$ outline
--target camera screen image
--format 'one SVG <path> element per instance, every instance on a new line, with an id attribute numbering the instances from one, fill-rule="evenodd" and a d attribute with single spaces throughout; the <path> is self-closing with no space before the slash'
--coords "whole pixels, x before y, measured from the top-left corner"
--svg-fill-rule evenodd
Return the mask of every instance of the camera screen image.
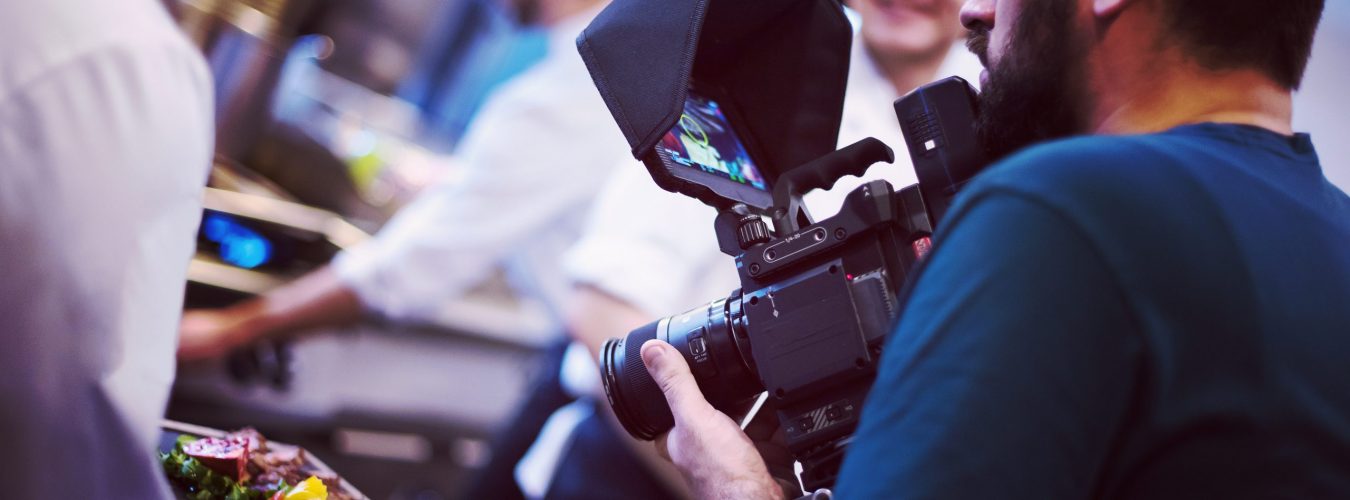
<path id="1" fill-rule="evenodd" d="M 685 103 L 683 113 L 678 122 L 662 139 L 656 146 L 661 158 L 667 162 L 695 169 L 761 190 L 767 190 L 766 181 L 750 158 L 747 150 L 730 126 L 726 117 L 718 103 L 691 90 Z"/>

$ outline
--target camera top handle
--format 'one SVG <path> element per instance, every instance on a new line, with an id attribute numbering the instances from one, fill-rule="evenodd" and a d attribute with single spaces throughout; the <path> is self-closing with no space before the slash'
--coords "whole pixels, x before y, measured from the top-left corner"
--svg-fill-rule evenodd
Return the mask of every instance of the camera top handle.
<path id="1" fill-rule="evenodd" d="M 892 163 L 894 159 L 894 151 L 879 140 L 869 137 L 797 167 L 780 177 L 773 190 L 773 205 L 770 210 L 776 236 L 792 234 L 813 223 L 802 202 L 802 196 L 814 189 L 829 189 L 841 178 L 847 175 L 862 176 L 869 167 L 879 162 Z M 762 219 L 743 204 L 737 203 L 720 211 L 714 226 L 722 253 L 735 257 L 756 243 L 766 241 L 772 237 Z"/>
<path id="2" fill-rule="evenodd" d="M 779 178 L 773 189 L 773 207 L 771 211 L 776 232 L 781 235 L 793 233 L 812 222 L 807 216 L 802 204 L 802 196 L 815 189 L 829 189 L 841 178 L 847 175 L 862 176 L 870 166 L 878 162 L 893 163 L 895 158 L 893 150 L 877 139 L 869 137 L 792 169 Z"/>

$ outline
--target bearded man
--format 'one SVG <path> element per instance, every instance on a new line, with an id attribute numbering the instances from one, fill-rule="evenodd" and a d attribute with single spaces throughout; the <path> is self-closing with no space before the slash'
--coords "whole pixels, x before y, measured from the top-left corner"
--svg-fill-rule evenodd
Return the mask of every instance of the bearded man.
<path id="1" fill-rule="evenodd" d="M 961 14 L 974 50 L 986 66 L 979 131 L 989 152 L 1002 159 L 969 185 L 949 214 L 909 294 L 835 487 L 841 498 L 1350 498 L 1350 258 L 1350 198 L 1326 180 L 1309 136 L 1291 130 L 1291 92 L 1299 86 L 1324 2 L 1315 0 L 968 0 Z M 641 353 L 671 405 L 676 425 L 659 445 L 703 498 L 774 498 L 783 495 L 750 438 L 703 399 L 682 357 L 667 344 L 650 340 Z"/>

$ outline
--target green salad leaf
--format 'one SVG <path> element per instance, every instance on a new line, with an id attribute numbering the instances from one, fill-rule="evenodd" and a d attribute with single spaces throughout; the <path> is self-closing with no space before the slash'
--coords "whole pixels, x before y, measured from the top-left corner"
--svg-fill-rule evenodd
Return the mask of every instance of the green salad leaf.
<path id="1" fill-rule="evenodd" d="M 199 438 L 182 434 L 177 439 L 173 450 L 166 453 L 159 453 L 158 456 L 166 475 L 174 484 L 184 489 L 189 500 L 269 500 L 277 491 L 286 491 L 291 487 L 282 480 L 263 488 L 251 488 L 247 485 L 238 483 L 230 477 L 216 472 L 190 456 L 183 452 L 183 447 Z"/>

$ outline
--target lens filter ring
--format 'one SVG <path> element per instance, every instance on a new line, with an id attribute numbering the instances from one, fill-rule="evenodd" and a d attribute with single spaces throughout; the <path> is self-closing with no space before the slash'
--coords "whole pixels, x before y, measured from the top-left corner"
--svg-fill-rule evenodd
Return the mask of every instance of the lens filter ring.
<path id="1" fill-rule="evenodd" d="M 605 343 L 602 349 L 602 379 L 607 398 L 620 423 L 629 434 L 639 439 L 652 440 L 656 436 L 645 433 L 641 426 L 637 425 L 638 419 L 624 397 L 619 371 L 623 365 L 625 339 L 612 338 Z"/>
<path id="2" fill-rule="evenodd" d="M 610 404 L 623 427 L 634 437 L 645 440 L 651 440 L 673 427 L 673 416 L 658 385 L 647 371 L 640 354 L 641 347 L 646 341 L 656 338 L 659 328 L 664 322 L 658 321 L 633 331 L 625 339 L 612 339 L 606 342 L 602 350 L 602 379 Z"/>

